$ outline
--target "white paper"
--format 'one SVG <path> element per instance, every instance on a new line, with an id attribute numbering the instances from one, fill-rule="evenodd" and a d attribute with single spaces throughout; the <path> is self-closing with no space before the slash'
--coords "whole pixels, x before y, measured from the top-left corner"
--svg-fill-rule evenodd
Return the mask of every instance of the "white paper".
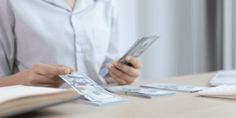
<path id="1" fill-rule="evenodd" d="M 199 92 L 198 94 L 202 96 L 206 96 L 219 97 L 223 97 L 227 98 L 230 97 L 228 98 L 235 97 L 236 99 L 236 85 L 220 85 L 222 86 L 212 87 L 205 89 L 204 90 Z"/>
<path id="2" fill-rule="evenodd" d="M 236 71 L 234 70 L 230 71 L 221 71 L 217 72 L 213 78 L 211 79 L 209 83 L 211 83 L 209 84 L 213 86 L 224 85 L 233 85 L 235 84 L 236 86 Z"/>
<path id="3" fill-rule="evenodd" d="M 0 104 L 11 100 L 23 97 L 39 95 L 55 93 L 66 91 L 63 89 L 50 88 L 40 87 L 36 87 L 28 86 L 18 85 L 16 86 L 0 87 L 0 96 L 1 94 L 0 100 Z"/>

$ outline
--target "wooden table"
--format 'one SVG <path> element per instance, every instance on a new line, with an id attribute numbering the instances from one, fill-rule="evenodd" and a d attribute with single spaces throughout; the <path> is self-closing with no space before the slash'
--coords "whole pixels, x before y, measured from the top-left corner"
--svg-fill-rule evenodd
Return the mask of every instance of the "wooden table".
<path id="1" fill-rule="evenodd" d="M 186 93 L 178 93 L 173 96 L 168 96 L 150 99 L 146 99 L 142 98 L 123 96 L 129 99 L 129 103 L 124 103 L 107 106 L 98 107 L 85 104 L 82 104 L 78 102 L 74 102 L 48 108 L 40 111 L 29 116 L 32 118 L 236 118 L 236 100 L 221 99 L 213 98 L 200 97 L 196 94 Z M 187 76 L 157 80 L 152 80 L 142 81 L 142 83 L 161 82 L 166 82 L 187 84 L 205 86 L 207 86 L 207 82 L 209 81 L 213 74 L 203 74 L 197 75 Z"/>

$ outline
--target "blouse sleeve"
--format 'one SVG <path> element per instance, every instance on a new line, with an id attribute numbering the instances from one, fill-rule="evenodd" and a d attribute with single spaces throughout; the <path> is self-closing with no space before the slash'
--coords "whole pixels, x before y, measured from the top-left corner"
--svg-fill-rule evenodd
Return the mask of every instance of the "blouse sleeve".
<path id="1" fill-rule="evenodd" d="M 118 8 L 117 9 L 116 4 L 114 1 L 112 5 L 113 6 L 112 9 L 112 17 L 111 28 L 112 26 L 111 31 L 111 36 L 108 50 L 106 56 L 105 60 L 101 69 L 100 70 L 100 75 L 104 77 L 108 74 L 108 70 L 106 69 L 105 64 L 111 63 L 111 62 L 120 58 L 122 54 L 121 50 L 120 47 L 121 49 L 121 44 L 120 44 L 121 42 L 119 36 L 119 23 Z M 109 78 L 105 78 L 109 84 L 110 79 Z"/>
<path id="2" fill-rule="evenodd" d="M 9 3 L 10 0 L 1 0 L 0 3 L 0 77 L 3 76 L 7 76 L 12 74 L 14 70 L 15 51 L 15 45 L 14 28 L 14 16 Z"/>

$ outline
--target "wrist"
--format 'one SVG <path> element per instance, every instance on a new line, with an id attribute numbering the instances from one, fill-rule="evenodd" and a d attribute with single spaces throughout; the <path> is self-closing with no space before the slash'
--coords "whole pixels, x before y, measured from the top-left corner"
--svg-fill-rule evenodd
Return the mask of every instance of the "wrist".
<path id="1" fill-rule="evenodd" d="M 25 85 L 27 84 L 28 74 L 29 76 L 29 71 L 25 71 L 17 73 L 16 74 L 0 78 L 0 86 L 6 86 L 21 85 Z"/>

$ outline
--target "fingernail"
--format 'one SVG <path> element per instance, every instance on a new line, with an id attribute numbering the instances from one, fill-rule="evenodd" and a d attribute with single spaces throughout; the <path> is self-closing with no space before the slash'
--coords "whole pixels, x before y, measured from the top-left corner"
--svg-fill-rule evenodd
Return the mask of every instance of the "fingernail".
<path id="1" fill-rule="evenodd" d="M 110 68 L 111 64 L 106 64 L 106 68 Z"/>
<path id="2" fill-rule="evenodd" d="M 70 68 L 70 73 L 71 73 L 75 70 L 73 68 Z"/>
<path id="3" fill-rule="evenodd" d="M 65 74 L 67 74 L 71 73 L 71 70 L 68 68 L 64 70 Z"/>
<path id="4" fill-rule="evenodd" d="M 121 81 L 122 86 L 123 85 L 127 84 L 127 82 L 123 81 Z"/>
<path id="5" fill-rule="evenodd" d="M 117 62 L 115 61 L 111 63 L 113 64 L 112 65 L 116 66 L 117 64 Z"/>
<path id="6" fill-rule="evenodd" d="M 126 59 L 128 61 L 132 58 L 129 56 L 127 56 Z"/>

